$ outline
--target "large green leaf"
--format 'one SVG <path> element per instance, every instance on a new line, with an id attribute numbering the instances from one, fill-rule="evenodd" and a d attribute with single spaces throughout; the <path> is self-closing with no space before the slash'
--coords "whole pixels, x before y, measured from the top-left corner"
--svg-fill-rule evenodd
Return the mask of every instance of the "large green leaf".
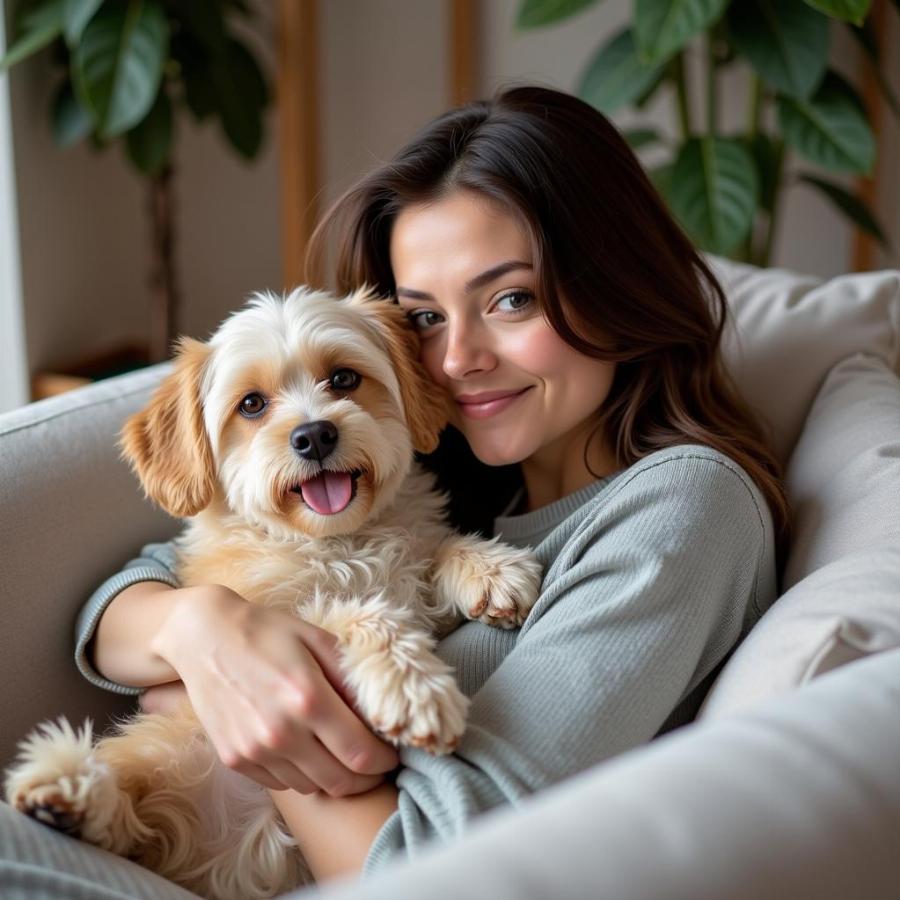
<path id="1" fill-rule="evenodd" d="M 225 133 L 235 149 L 246 158 L 254 158 L 261 144 L 262 136 L 262 125 L 261 114 L 268 100 L 268 91 L 264 76 L 254 58 L 244 45 L 233 39 L 229 39 L 226 52 L 220 64 L 213 63 L 210 74 L 215 88 L 217 106 Z"/>
<path id="2" fill-rule="evenodd" d="M 87 137 L 94 129 L 95 124 L 89 113 L 78 100 L 73 91 L 71 82 L 67 77 L 55 96 L 51 112 L 51 122 L 54 139 L 57 145 L 63 147 L 68 147 Z"/>
<path id="3" fill-rule="evenodd" d="M 670 162 L 659 165 L 653 169 L 647 171 L 648 176 L 659 194 L 664 198 L 667 204 L 671 205 L 670 197 L 672 185 L 672 178 L 675 164 Z"/>
<path id="4" fill-rule="evenodd" d="M 170 162 L 173 128 L 172 109 L 164 87 L 159 93 L 148 115 L 134 128 L 129 131 L 126 136 L 127 156 L 140 172 L 149 175 L 156 175 Z"/>
<path id="5" fill-rule="evenodd" d="M 0 72 L 1 72 L 47 46 L 62 33 L 63 23 L 63 0 L 47 0 L 45 2 L 25 7 L 17 19 L 14 31 L 15 37 L 7 52 L 0 61 Z"/>
<path id="6" fill-rule="evenodd" d="M 98 133 L 104 138 L 114 137 L 128 130 L 147 115 L 158 91 L 168 50 L 169 26 L 164 13 L 155 0 L 132 0 L 126 5 L 103 6 L 89 23 L 73 56 L 73 79 L 79 98 L 92 112 L 98 124 Z"/>
<path id="7" fill-rule="evenodd" d="M 877 239 L 885 250 L 891 252 L 891 246 L 882 228 L 872 212 L 864 202 L 839 186 L 812 175 L 802 173 L 797 176 L 799 181 L 805 182 L 815 187 L 831 202 L 844 213 L 860 228 Z"/>
<path id="8" fill-rule="evenodd" d="M 858 97 L 849 85 L 830 71 L 821 87 L 810 100 L 804 101 L 778 95 L 777 102 L 779 126 L 786 142 L 808 160 L 833 171 L 843 171 L 864 174 L 871 171 L 875 159 L 876 147 L 875 140 Z"/>
<path id="9" fill-rule="evenodd" d="M 857 24 L 861 24 L 869 10 L 872 0 L 804 0 L 808 5 L 832 17 Z"/>
<path id="10" fill-rule="evenodd" d="M 636 42 L 641 61 L 647 64 L 664 62 L 685 46 L 690 39 L 717 21 L 728 5 L 728 0 L 636 0 L 634 17 Z"/>
<path id="11" fill-rule="evenodd" d="M 193 37 L 212 55 L 218 55 L 226 51 L 225 43 L 226 33 L 221 0 L 190 0 L 179 5 L 178 15 L 182 28 Z"/>
<path id="12" fill-rule="evenodd" d="M 660 143 L 666 143 L 663 137 L 656 129 L 639 128 L 625 130 L 621 132 L 622 136 L 633 150 L 638 150 L 644 147 Z"/>
<path id="13" fill-rule="evenodd" d="M 66 42 L 70 48 L 74 48 L 78 43 L 88 23 L 105 0 L 64 0 L 63 13 L 64 31 Z"/>
<path id="14" fill-rule="evenodd" d="M 170 49 L 171 57 L 179 64 L 181 80 L 187 105 L 196 120 L 201 121 L 217 110 L 216 88 L 211 73 L 212 64 L 210 55 L 199 41 L 186 31 L 181 30 L 172 35 Z"/>
<path id="15" fill-rule="evenodd" d="M 769 85 L 784 94 L 802 99 L 809 97 L 820 84 L 827 66 L 829 39 L 829 20 L 799 0 L 734 0 L 727 14 L 729 37 L 740 53 L 748 59 L 761 78 Z"/>
<path id="16" fill-rule="evenodd" d="M 754 159 L 759 180 L 759 207 L 770 214 L 774 207 L 778 185 L 782 143 L 774 140 L 767 134 L 760 132 L 751 139 L 743 138 L 744 142 Z"/>
<path id="17" fill-rule="evenodd" d="M 599 1 L 600 0 L 523 0 L 519 8 L 515 24 L 517 28 L 526 29 L 556 23 L 568 18 Z"/>
<path id="18" fill-rule="evenodd" d="M 684 144 L 676 160 L 669 191 L 671 209 L 694 241 L 704 250 L 725 255 L 745 238 L 750 231 L 758 202 L 758 179 L 753 159 L 744 145 L 738 140 L 706 136 L 690 139 Z"/>
<path id="19" fill-rule="evenodd" d="M 587 66 L 576 91 L 578 96 L 601 111 L 608 114 L 625 105 L 635 102 L 651 87 L 659 82 L 664 70 L 664 65 L 645 65 L 638 60 L 632 29 L 625 29 L 599 48 Z"/>

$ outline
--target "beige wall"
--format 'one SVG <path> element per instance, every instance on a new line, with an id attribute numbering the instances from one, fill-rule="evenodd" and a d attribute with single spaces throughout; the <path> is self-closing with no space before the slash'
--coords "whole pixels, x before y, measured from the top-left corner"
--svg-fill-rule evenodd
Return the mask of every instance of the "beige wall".
<path id="1" fill-rule="evenodd" d="M 53 367 L 144 333 L 148 316 L 148 252 L 143 184 L 125 163 L 119 147 L 98 156 L 81 146 L 62 152 L 52 144 L 47 123 L 47 106 L 54 86 L 45 55 L 14 69 L 10 79 L 19 210 L 28 361 L 31 371 Z M 448 102 L 445 0 L 321 0 L 319 22 L 323 177 L 320 210 L 372 165 L 385 158 Z M 195 127 L 183 116 L 178 139 L 179 264 L 185 296 L 184 331 L 203 337 L 254 288 L 282 288 L 276 120 L 272 109 L 268 117 L 268 138 L 261 158 L 249 167 L 230 152 L 213 124 Z M 626 21 L 631 5 L 627 0 L 606 0 L 566 24 L 518 35 L 512 26 L 519 0 L 482 0 L 480 93 L 485 96 L 501 83 L 529 80 L 572 90 L 595 45 Z M 774 262 L 828 276 L 851 266 L 851 231 L 842 218 L 807 188 L 790 191 Z M 891 159 L 900 158 L 900 130 L 891 118 L 882 148 L 883 190 L 878 209 L 900 248 L 900 175 Z M 257 0 L 262 15 L 251 37 L 274 75 L 274 1 Z M 743 121 L 745 77 L 739 72 L 725 85 L 721 113 L 726 127 Z M 858 64 L 854 48 L 846 39 L 833 42 L 836 64 L 851 73 Z M 661 97 L 647 113 L 656 122 L 673 129 L 670 103 Z M 890 78 L 900 95 L 900 54 L 893 54 Z M 900 46 L 900 25 L 891 9 L 892 46 Z M 625 112 L 615 119 L 622 126 L 634 123 L 635 117 Z M 898 265 L 897 256 L 880 264 Z"/>

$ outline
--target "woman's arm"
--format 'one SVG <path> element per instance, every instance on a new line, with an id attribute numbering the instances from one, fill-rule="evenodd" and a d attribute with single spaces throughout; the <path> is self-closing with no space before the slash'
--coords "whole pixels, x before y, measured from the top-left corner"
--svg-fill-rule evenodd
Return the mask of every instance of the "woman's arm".
<path id="1" fill-rule="evenodd" d="M 162 582 L 144 581 L 130 585 L 116 595 L 106 608 L 86 649 L 88 660 L 96 671 L 110 681 L 141 687 L 157 685 L 178 680 L 180 676 L 173 666 L 155 649 L 159 636 L 180 604 L 198 599 L 190 590 L 176 589 Z"/>
<path id="2" fill-rule="evenodd" d="M 398 791 L 393 783 L 385 783 L 369 791 L 347 797 L 333 798 L 321 792 L 305 796 L 294 791 L 270 791 L 270 795 L 303 850 L 303 854 L 317 882 L 341 875 L 357 874 L 361 871 L 372 842 L 385 823 L 396 810 Z"/>
<path id="3" fill-rule="evenodd" d="M 304 794 L 320 790 L 339 796 L 372 789 L 398 764 L 395 750 L 375 736 L 352 710 L 333 649 L 334 636 L 288 613 L 252 604 L 220 584 L 178 589 L 174 573 L 163 560 L 172 557 L 171 545 L 149 545 L 137 559 L 102 585 L 83 608 L 76 630 L 76 658 L 83 673 L 96 684 L 124 693 L 141 693 L 141 686 L 166 684 L 168 700 L 182 700 L 176 681 L 180 678 L 194 709 L 224 764 L 267 787 L 282 790 L 291 787 Z"/>
<path id="4" fill-rule="evenodd" d="M 745 616 L 755 618 L 757 601 L 765 604 L 774 567 L 771 519 L 761 497 L 746 475 L 702 454 L 678 456 L 619 479 L 579 523 L 572 524 L 566 538 L 549 535 L 551 565 L 541 595 L 511 651 L 473 697 L 467 729 L 454 755 L 437 758 L 414 748 L 403 748 L 398 779 L 398 808 L 378 834 L 363 866 L 367 874 L 393 859 L 417 854 L 431 840 L 458 837 L 475 815 L 502 804 L 515 804 L 527 796 L 653 738 L 730 650 L 744 629 Z M 466 641 L 469 649 L 457 656 L 463 667 L 483 665 L 484 648 L 494 639 L 487 627 L 467 622 L 463 639 L 452 634 L 443 644 Z"/>

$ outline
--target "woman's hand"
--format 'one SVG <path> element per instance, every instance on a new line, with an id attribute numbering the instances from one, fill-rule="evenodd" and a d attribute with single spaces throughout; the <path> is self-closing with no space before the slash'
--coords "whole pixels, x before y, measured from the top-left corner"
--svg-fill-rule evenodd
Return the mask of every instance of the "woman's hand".
<path id="1" fill-rule="evenodd" d="M 334 797 L 369 791 L 399 762 L 395 749 L 375 736 L 352 708 L 352 700 L 343 683 L 334 636 L 286 612 L 251 604 L 229 589 L 219 585 L 186 589 L 155 642 L 155 650 L 180 674 L 184 689 L 176 682 L 148 690 L 142 699 L 143 708 L 172 709 L 186 694 L 224 764 L 265 786 L 279 791 L 291 788 L 305 794 L 321 790 Z"/>

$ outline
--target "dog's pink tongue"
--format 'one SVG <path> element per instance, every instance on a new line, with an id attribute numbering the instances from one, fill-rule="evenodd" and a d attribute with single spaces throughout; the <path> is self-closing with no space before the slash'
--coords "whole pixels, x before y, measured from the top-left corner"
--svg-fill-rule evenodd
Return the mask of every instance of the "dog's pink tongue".
<path id="1" fill-rule="evenodd" d="M 350 502 L 352 490 L 352 481 L 349 473 L 343 473 L 323 471 L 319 476 L 300 484 L 303 500 L 317 512 L 324 515 L 334 514 L 343 510 Z"/>

